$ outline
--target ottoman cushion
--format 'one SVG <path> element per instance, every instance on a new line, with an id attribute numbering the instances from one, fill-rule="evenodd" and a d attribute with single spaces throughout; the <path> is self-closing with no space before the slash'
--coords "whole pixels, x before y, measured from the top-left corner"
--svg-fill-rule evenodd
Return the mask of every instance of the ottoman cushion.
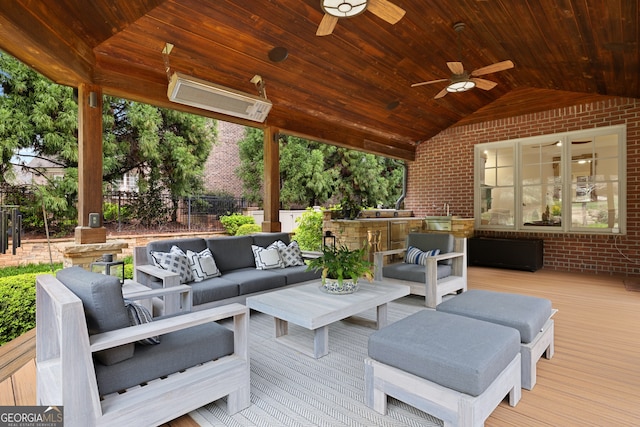
<path id="1" fill-rule="evenodd" d="M 520 333 L 521 343 L 529 343 L 533 341 L 551 315 L 551 301 L 547 299 L 523 295 L 481 290 L 469 290 L 439 304 L 436 309 L 440 311 L 464 316 L 499 324 L 517 329 Z"/>
<path id="2" fill-rule="evenodd" d="M 480 395 L 510 363 L 520 351 L 520 337 L 515 329 L 456 315 L 429 310 L 422 310 L 375 332 L 370 337 L 368 343 L 368 355 L 373 359 L 454 390 L 474 396 Z"/>

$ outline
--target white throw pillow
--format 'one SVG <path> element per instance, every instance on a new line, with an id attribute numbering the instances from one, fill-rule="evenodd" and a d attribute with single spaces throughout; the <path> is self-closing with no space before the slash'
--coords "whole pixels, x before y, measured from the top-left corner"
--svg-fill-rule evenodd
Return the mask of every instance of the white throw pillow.
<path id="1" fill-rule="evenodd" d="M 256 268 L 261 270 L 277 268 L 284 268 L 284 263 L 277 248 L 273 248 L 269 249 L 260 247 L 261 246 L 252 245 L 252 249 L 254 256 Z"/>
<path id="2" fill-rule="evenodd" d="M 221 273 L 217 266 L 210 250 L 207 248 L 199 253 L 189 250 L 188 249 L 186 255 L 194 278 L 194 282 L 200 282 L 206 279 L 220 276 Z"/>
<path id="3" fill-rule="evenodd" d="M 183 251 L 176 246 L 173 246 L 169 253 L 163 252 L 152 251 L 151 254 L 154 265 L 161 268 L 180 275 L 180 283 L 184 284 L 193 280 L 193 276 L 186 256 Z"/>
<path id="4" fill-rule="evenodd" d="M 285 267 L 301 266 L 305 265 L 302 253 L 297 242 L 293 240 L 288 246 L 283 241 L 278 240 L 273 243 L 266 248 L 268 249 L 277 248 L 282 259 Z"/>

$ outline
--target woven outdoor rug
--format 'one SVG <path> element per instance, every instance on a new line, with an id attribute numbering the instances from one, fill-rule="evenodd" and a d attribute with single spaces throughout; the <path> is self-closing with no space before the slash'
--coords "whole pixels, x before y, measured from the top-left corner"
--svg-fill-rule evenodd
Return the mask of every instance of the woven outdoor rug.
<path id="1" fill-rule="evenodd" d="M 387 415 L 383 416 L 366 406 L 364 400 L 364 360 L 367 355 L 367 340 L 373 329 L 346 321 L 337 322 L 329 326 L 329 354 L 319 359 L 314 359 L 275 341 L 273 317 L 252 310 L 250 320 L 251 396 L 251 407 L 229 417 L 226 410 L 226 397 L 190 413 L 191 417 L 202 426 L 257 426 L 261 427 L 282 426 L 366 426 L 442 426 L 440 420 L 395 399 L 389 398 Z M 388 317 L 390 323 L 396 321 L 424 308 L 424 297 L 406 297 L 389 304 Z M 307 346 L 311 347 L 313 342 L 313 332 L 289 323 L 289 335 Z M 368 310 L 360 316 L 375 320 L 375 310 Z"/>

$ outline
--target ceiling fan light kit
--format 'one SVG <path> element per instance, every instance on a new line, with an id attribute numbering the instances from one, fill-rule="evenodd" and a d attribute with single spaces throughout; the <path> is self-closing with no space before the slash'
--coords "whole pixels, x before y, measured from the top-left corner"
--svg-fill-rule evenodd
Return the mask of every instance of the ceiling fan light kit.
<path id="1" fill-rule="evenodd" d="M 368 2 L 367 0 L 321 0 L 321 6 L 324 12 L 328 14 L 339 18 L 352 17 L 361 14 L 366 10 Z"/>
<path id="2" fill-rule="evenodd" d="M 455 93 L 460 92 L 464 92 L 474 88 L 477 84 L 475 82 L 466 78 L 458 80 L 453 79 L 452 83 L 445 89 L 449 92 Z"/>

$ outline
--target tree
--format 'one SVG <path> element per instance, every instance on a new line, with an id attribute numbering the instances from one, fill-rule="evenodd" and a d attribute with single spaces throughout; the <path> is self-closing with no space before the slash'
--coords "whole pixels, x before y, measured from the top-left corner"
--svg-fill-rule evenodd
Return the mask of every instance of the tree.
<path id="1" fill-rule="evenodd" d="M 400 195 L 403 174 L 398 161 L 382 157 L 290 136 L 280 136 L 280 200 L 283 207 L 320 205 L 329 202 L 337 203 L 344 198 L 355 199 L 359 205 L 370 207 L 381 206 L 393 206 Z M 238 170 L 238 176 L 242 179 L 245 190 L 245 197 L 252 202 L 262 201 L 263 157 L 263 132 L 259 129 L 247 128 L 245 138 L 239 142 L 241 166 Z"/>
<path id="2" fill-rule="evenodd" d="M 215 137 L 214 121 L 203 117 L 155 107 L 105 95 L 103 99 L 103 177 L 105 182 L 113 182 L 132 170 L 139 173 L 141 191 L 147 191 L 151 179 L 158 192 L 168 192 L 174 201 L 173 219 L 178 198 L 202 188 L 203 167 Z M 0 154 L 3 160 L 0 180 L 7 180 L 16 166 L 29 169 L 27 162 L 16 163 L 13 156 L 19 150 L 27 150 L 27 156 L 45 158 L 65 168 L 65 178 L 50 181 L 37 192 L 48 211 L 53 213 L 56 218 L 76 218 L 78 149 L 77 106 L 73 89 L 55 84 L 8 55 L 0 52 Z M 35 174 L 41 173 L 36 169 L 30 169 Z"/>

